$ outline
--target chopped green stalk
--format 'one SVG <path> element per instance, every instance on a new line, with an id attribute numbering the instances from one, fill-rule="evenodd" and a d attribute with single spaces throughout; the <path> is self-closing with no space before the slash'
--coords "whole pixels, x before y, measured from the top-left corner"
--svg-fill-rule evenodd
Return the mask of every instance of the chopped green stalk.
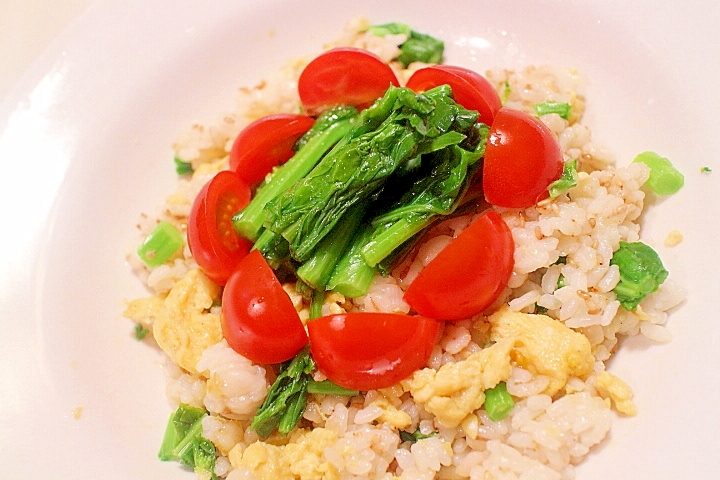
<path id="1" fill-rule="evenodd" d="M 354 396 L 359 394 L 359 390 L 351 390 L 337 385 L 329 380 L 325 380 L 323 381 L 313 381 L 309 382 L 307 392 L 313 394 L 333 395 L 344 396 Z"/>
<path id="2" fill-rule="evenodd" d="M 324 303 L 325 297 L 325 291 L 318 290 L 313 292 L 309 310 L 309 317 L 311 320 L 322 316 L 322 308 Z"/>
<path id="3" fill-rule="evenodd" d="M 182 236 L 178 230 L 171 224 L 165 221 L 160 221 L 144 242 L 137 248 L 137 254 L 142 261 L 147 265 L 152 268 L 162 265 L 176 253 L 183 245 L 184 241 Z"/>
<path id="4" fill-rule="evenodd" d="M 275 170 L 270 181 L 262 186 L 256 193 L 250 203 L 233 217 L 234 230 L 240 235 L 255 242 L 265 221 L 264 207 L 268 202 L 281 194 L 298 180 L 302 178 L 310 172 L 324 154 L 338 142 L 352 128 L 352 120 L 345 119 L 333 124 L 321 133 L 309 140 L 306 145 L 284 164 Z"/>
<path id="5" fill-rule="evenodd" d="M 382 37 L 389 35 L 403 34 L 407 36 L 405 41 L 400 46 L 401 52 L 397 59 L 405 68 L 412 62 L 435 63 L 439 63 L 442 59 L 444 48 L 444 42 L 428 35 L 411 30 L 409 26 L 402 23 L 394 22 L 386 24 L 373 26 L 368 29 L 368 32 L 374 35 Z"/>
<path id="6" fill-rule="evenodd" d="M 514 401 L 511 395 L 508 393 L 505 382 L 500 382 L 494 387 L 485 391 L 485 400 L 484 407 L 490 420 L 496 422 L 505 419 L 514 407 Z"/>
<path id="7" fill-rule="evenodd" d="M 434 431 L 428 434 L 422 434 L 419 428 L 414 432 L 412 433 L 400 430 L 399 434 L 401 441 L 406 442 L 414 443 L 418 441 L 436 436 L 438 432 Z"/>
<path id="8" fill-rule="evenodd" d="M 324 290 L 338 262 L 343 255 L 347 247 L 350 243 L 363 215 L 364 205 L 360 204 L 355 206 L 342 217 L 334 228 L 318 245 L 308 260 L 303 263 L 297 270 L 297 276 L 316 290 Z"/>
<path id="9" fill-rule="evenodd" d="M 140 323 L 136 323 L 134 328 L 135 338 L 139 341 L 144 339 L 150 332 L 150 330 L 141 324 Z"/>
<path id="10" fill-rule="evenodd" d="M 675 193 L 680 190 L 684 184 L 684 177 L 672 164 L 667 158 L 662 157 L 654 152 L 648 151 L 637 155 L 633 161 L 646 164 L 650 169 L 650 174 L 646 184 L 651 190 L 659 195 L 670 195 Z"/>
<path id="11" fill-rule="evenodd" d="M 194 171 L 191 163 L 181 160 L 177 155 L 174 159 L 176 173 L 181 176 L 190 174 Z"/>
<path id="12" fill-rule="evenodd" d="M 277 377 L 270 389 L 264 402 L 257 412 L 250 426 L 257 433 L 259 437 L 265 439 L 277 428 L 281 434 L 286 435 L 294 428 L 301 417 L 306 404 L 307 387 L 312 378 L 312 373 L 316 367 L 307 348 L 290 361 L 283 364 Z"/>
<path id="13" fill-rule="evenodd" d="M 535 104 L 533 107 L 537 115 L 541 116 L 554 113 L 558 115 L 563 119 L 568 120 L 570 116 L 571 109 L 571 105 L 568 103 L 548 101 L 543 103 Z"/>
<path id="14" fill-rule="evenodd" d="M 563 172 L 560 178 L 549 185 L 548 188 L 550 199 L 555 198 L 577 185 L 578 181 L 577 164 L 577 160 L 570 160 L 572 161 L 565 162 Z"/>
<path id="15" fill-rule="evenodd" d="M 355 237 L 343 256 L 337 263 L 327 284 L 327 289 L 337 292 L 350 298 L 355 298 L 365 295 L 374 277 L 377 270 L 376 268 L 369 266 L 362 255 L 362 249 L 372 236 L 375 230 L 372 226 L 369 225 L 356 232 Z"/>
<path id="16" fill-rule="evenodd" d="M 503 89 L 501 97 L 501 103 L 504 105 L 507 101 L 512 93 L 512 89 L 509 82 L 505 80 L 503 87 Z"/>
<path id="17" fill-rule="evenodd" d="M 176 461 L 187 467 L 194 469 L 197 474 L 209 479 L 216 479 L 214 472 L 216 457 L 216 451 L 212 442 L 202 436 L 202 419 L 209 414 L 203 409 L 184 404 L 180 404 L 177 410 L 170 416 L 158 457 L 163 461 Z"/>
<path id="18" fill-rule="evenodd" d="M 312 287 L 308 285 L 300 279 L 297 279 L 295 287 L 297 293 L 307 300 L 312 301 L 316 292 Z"/>
<path id="19" fill-rule="evenodd" d="M 566 285 L 566 283 L 564 275 L 560 274 L 558 278 L 556 289 L 560 289 L 565 287 Z"/>
<path id="20" fill-rule="evenodd" d="M 339 145 L 326 155 L 310 173 L 282 194 L 268 203 L 265 210 L 267 228 L 281 234 L 289 241 L 291 254 L 298 261 L 305 261 L 318 244 L 335 226 L 341 217 L 352 207 L 377 195 L 394 172 L 419 156 L 462 143 L 469 135 L 473 135 L 477 112 L 467 110 L 452 101 L 450 87 L 440 86 L 416 96 L 410 89 L 390 87 L 385 95 L 358 117 L 358 124 Z"/>
<path id="21" fill-rule="evenodd" d="M 712 172 L 712 168 L 707 166 L 704 166 L 700 168 L 700 171 L 703 173 L 708 173 Z"/>
<path id="22" fill-rule="evenodd" d="M 271 268 L 275 270 L 280 266 L 283 261 L 289 257 L 289 244 L 283 237 L 269 230 L 263 230 L 255 243 L 253 248 L 259 250 Z"/>
<path id="23" fill-rule="evenodd" d="M 657 290 L 668 276 L 668 272 L 664 267 L 657 253 L 649 246 L 641 242 L 620 242 L 619 250 L 615 251 L 610 263 L 619 267 L 620 281 L 613 290 L 616 294 L 616 298 L 625 309 L 634 310 L 641 301 L 649 294 Z"/>

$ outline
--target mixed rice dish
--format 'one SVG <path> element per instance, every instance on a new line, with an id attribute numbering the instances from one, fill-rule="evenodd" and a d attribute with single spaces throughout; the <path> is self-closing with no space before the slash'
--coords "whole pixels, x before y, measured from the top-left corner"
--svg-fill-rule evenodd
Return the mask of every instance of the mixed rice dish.
<path id="1" fill-rule="evenodd" d="M 442 43 L 399 24 L 372 26 L 361 18 L 348 24 L 341 38 L 323 47 L 323 52 L 368 51 L 398 83 L 373 98 L 354 101 L 351 119 L 330 121 L 349 124 L 339 144 L 347 146 L 358 124 L 370 122 L 388 94 L 409 97 L 402 113 L 389 113 L 370 141 L 392 119 L 422 118 L 412 127 L 426 135 L 434 113 L 413 105 L 431 101 L 453 111 L 454 131 L 423 138 L 403 162 L 456 162 L 442 185 L 457 179 L 450 201 L 444 191 L 428 203 L 444 205 L 427 215 L 428 207 L 395 192 L 397 171 L 380 187 L 357 191 L 337 224 L 365 224 L 373 205 L 390 195 L 373 226 L 375 233 L 395 232 L 392 205 L 408 201 L 420 223 L 402 218 L 401 240 L 373 264 L 363 288 L 336 281 L 332 268 L 318 285 L 304 276 L 305 260 L 316 257 L 323 244 L 343 245 L 346 254 L 359 234 L 351 234 L 347 243 L 319 239 L 308 247 L 308 225 L 272 228 L 285 221 L 286 206 L 299 204 L 296 184 L 263 209 L 265 221 L 252 233 L 237 227 L 241 208 L 253 203 L 312 142 L 298 148 L 295 141 L 321 120 L 332 102 L 308 99 L 331 67 L 317 68 L 318 55 L 294 60 L 256 86 L 239 88 L 235 107 L 210 125 L 194 125 L 174 142 L 178 187 L 156 211 L 140 215 L 138 248 L 127 259 L 152 296 L 128 301 L 125 316 L 135 322 L 137 337 L 160 348 L 166 356 L 167 394 L 173 409 L 158 456 L 179 462 L 202 479 L 574 479 L 576 466 L 606 438 L 616 417 L 639 415 L 631 387 L 605 367 L 625 337 L 642 335 L 659 344 L 671 340 L 665 325 L 670 311 L 684 300 L 685 291 L 675 283 L 641 233 L 640 222 L 648 190 L 665 196 L 681 186 L 683 177 L 659 155 L 649 152 L 616 164 L 611 151 L 595 143 L 583 121 L 585 104 L 579 72 L 546 66 L 480 71 L 500 103 L 486 113 L 461 102 L 459 88 L 417 78 L 449 71 L 467 80 L 475 77 L 465 71 L 431 69 L 442 58 Z M 233 226 L 228 233 L 203 210 L 212 201 L 208 184 L 220 173 L 238 169 L 233 151 L 247 127 L 279 113 L 305 123 L 283 140 L 292 140 L 293 158 L 279 160 L 255 180 L 244 179 L 250 196 L 228 211 Z M 518 118 L 550 139 L 557 152 L 552 174 L 528 203 L 503 204 L 513 186 L 488 179 L 504 119 Z M 252 272 L 272 271 L 292 312 L 259 347 L 246 313 L 266 307 L 235 300 L 256 287 Z M 235 250 L 270 235 L 272 246 L 285 245 L 283 259 L 257 244 L 224 274 L 206 265 L 215 248 L 197 234 L 198 216 L 231 238 Z M 424 168 L 433 179 L 441 169 L 407 166 L 411 185 L 428 181 L 413 174 Z M 431 41 L 431 56 L 412 57 L 414 41 Z M 239 280 L 232 274 L 250 259 L 258 266 Z M 370 357 L 385 349 L 383 366 Z M 434 284 L 443 289 L 434 298 L 426 289 Z M 340 321 L 357 341 L 343 337 Z M 633 282 L 641 284 L 639 296 L 632 297 Z M 323 196 L 318 203 L 328 206 L 334 202 Z M 403 141 L 392 140 L 393 155 Z M 336 173 L 318 173 L 319 182 Z M 442 276 L 427 279 L 433 268 Z M 343 71 L 362 70 L 345 64 Z"/>

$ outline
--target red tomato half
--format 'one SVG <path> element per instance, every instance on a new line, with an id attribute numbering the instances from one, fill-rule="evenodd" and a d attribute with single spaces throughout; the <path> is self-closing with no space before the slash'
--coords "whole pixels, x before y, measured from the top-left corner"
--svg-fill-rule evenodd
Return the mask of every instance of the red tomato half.
<path id="1" fill-rule="evenodd" d="M 512 208 L 524 208 L 529 207 L 548 197 L 548 186 L 563 174 L 563 154 L 554 134 L 537 118 L 520 111 L 504 107 L 498 113 L 490 130 L 483 166 L 483 187 L 486 200 L 493 205 Z"/>
<path id="2" fill-rule="evenodd" d="M 387 90 L 390 85 L 399 86 L 399 82 L 391 68 L 375 55 L 362 49 L 347 47 L 341 47 L 326 51 L 311 61 L 302 72 L 298 81 L 298 89 L 301 101 L 306 110 L 313 113 L 338 105 L 353 105 L 361 109 L 369 106 Z"/>
<path id="3" fill-rule="evenodd" d="M 514 244 L 511 231 L 500 215 L 493 211 L 488 211 L 470 225 L 455 238 L 424 268 L 406 291 L 404 297 L 410 306 L 421 315 L 443 320 L 456 320 L 468 318 L 481 312 L 491 305 L 503 291 L 507 284 L 514 265 Z"/>
<path id="4" fill-rule="evenodd" d="M 225 284 L 238 263 L 250 250 L 252 243 L 236 234 L 232 224 L 232 216 L 249 203 L 251 194 L 248 186 L 233 171 L 221 171 L 212 178 L 201 190 L 196 198 L 189 214 L 187 235 L 189 247 L 193 256 L 204 273 L 215 282 L 221 285 Z"/>
<path id="5" fill-rule="evenodd" d="M 501 99 L 491 83 L 483 76 L 472 70 L 458 66 L 440 65 L 436 65 L 420 69 L 413 74 L 408 81 L 406 86 L 418 94 L 445 83 L 451 87 L 454 100 L 465 108 L 478 111 L 480 115 L 479 121 L 489 125 L 493 123 L 495 114 L 501 107 Z"/>
<path id="6" fill-rule="evenodd" d="M 283 362 L 295 356 L 308 342 L 306 331 L 288 295 L 259 251 L 253 250 L 241 261 L 227 283 L 223 292 L 222 305 L 222 326 L 223 334 L 230 347 L 253 362 L 265 364 L 274 364 Z"/>
<path id="7" fill-rule="evenodd" d="M 276 114 L 261 118 L 251 123 L 241 131 L 234 141 L 229 158 L 230 169 L 235 171 L 249 186 L 253 186 L 261 182 L 274 167 L 285 162 L 295 154 L 293 147 L 298 138 L 310 129 L 315 121 L 312 117 L 296 114 Z"/>
<path id="8" fill-rule="evenodd" d="M 425 366 L 439 335 L 441 324 L 436 321 L 425 317 L 386 313 L 348 313 L 322 317 L 308 322 L 308 329 L 312 355 L 319 370 L 335 383 L 346 388 L 365 391 L 391 386 L 411 375 L 414 371 Z"/>

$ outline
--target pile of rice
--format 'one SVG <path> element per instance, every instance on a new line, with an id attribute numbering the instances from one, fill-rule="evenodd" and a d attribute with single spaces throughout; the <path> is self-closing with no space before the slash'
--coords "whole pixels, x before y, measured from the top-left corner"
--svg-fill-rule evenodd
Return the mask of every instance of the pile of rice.
<path id="1" fill-rule="evenodd" d="M 274 436 L 262 443 L 248 426 L 257 407 L 261 404 L 276 373 L 270 366 L 255 365 L 228 347 L 219 328 L 219 288 L 200 274 L 187 246 L 166 264 L 150 270 L 132 254 L 127 258 L 154 296 L 130 301 L 125 315 L 150 329 L 167 355 L 167 394 L 174 408 L 181 402 L 206 409 L 211 413 L 203 421 L 203 435 L 217 447 L 216 475 L 229 479 L 324 478 L 421 479 L 444 478 L 499 479 L 528 478 L 575 479 L 574 467 L 606 437 L 615 416 L 636 414 L 630 387 L 605 369 L 605 363 L 617 349 L 620 338 L 640 334 L 660 343 L 671 339 L 664 326 L 670 309 L 682 302 L 685 292 L 670 279 L 631 312 L 621 308 L 612 290 L 620 279 L 618 269 L 609 262 L 620 241 L 640 240 L 639 222 L 645 196 L 641 187 L 650 174 L 643 163 L 617 168 L 609 151 L 593 143 L 589 129 L 581 123 L 585 106 L 578 72 L 542 66 L 516 71 L 486 71 L 486 76 L 506 98 L 505 105 L 533 113 L 531 105 L 547 101 L 570 102 L 573 114 L 568 121 L 552 113 L 541 118 L 556 135 L 567 159 L 578 159 L 580 182 L 566 194 L 529 209 L 496 209 L 511 228 L 516 247 L 514 271 L 507 289 L 488 314 L 506 304 L 512 311 L 534 313 L 539 306 L 552 318 L 586 336 L 595 358 L 593 372 L 580 378 L 571 375 L 553 397 L 544 392 L 552 378 L 514 365 L 506 386 L 517 402 L 509 417 L 493 423 L 482 408 L 470 413 L 455 429 L 444 426 L 401 385 L 352 397 L 311 395 L 302 425 L 287 438 Z M 142 239 L 162 220 L 172 223 L 184 234 L 189 210 L 197 192 L 216 172 L 227 167 L 227 155 L 237 133 L 252 120 L 271 113 L 299 111 L 296 79 L 309 58 L 296 60 L 256 87 L 239 89 L 235 109 L 210 126 L 194 125 L 173 144 L 178 157 L 194 166 L 192 178 L 179 178 L 177 189 L 155 214 L 143 214 L 137 228 Z M 323 314 L 357 311 L 409 312 L 409 307 L 402 299 L 403 291 L 420 269 L 473 219 L 471 214 L 440 223 L 412 257 L 389 277 L 377 276 L 367 296 L 350 300 L 336 294 L 328 295 Z M 463 360 L 487 346 L 490 329 L 487 316 L 447 323 L 427 365 L 436 370 Z M 350 23 L 341 39 L 326 47 L 349 45 L 368 49 L 390 62 L 403 38 L 380 38 L 363 33 L 368 23 L 360 20 Z M 413 443 L 401 441 L 397 428 L 435 435 Z M 286 289 L 304 320 L 308 317 L 308 306 L 289 283 Z M 402 84 L 419 65 L 404 69 L 392 63 Z M 557 288 L 561 274 L 565 285 Z"/>

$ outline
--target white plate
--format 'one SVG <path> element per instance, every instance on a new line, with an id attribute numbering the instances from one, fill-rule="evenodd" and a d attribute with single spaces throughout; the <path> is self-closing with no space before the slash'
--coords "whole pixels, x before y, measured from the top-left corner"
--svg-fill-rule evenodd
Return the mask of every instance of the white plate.
<path id="1" fill-rule="evenodd" d="M 316 51 L 340 32 L 343 23 L 361 14 L 376 22 L 401 21 L 446 40 L 448 61 L 478 68 L 546 63 L 577 67 L 588 79 L 588 117 L 596 139 L 615 151 L 621 164 L 640 151 L 654 150 L 668 157 L 686 174 L 686 186 L 680 193 L 649 208 L 642 236 L 655 242 L 672 276 L 689 290 L 689 300 L 668 321 L 675 340 L 659 346 L 635 340 L 626 343 L 611 367 L 634 387 L 640 415 L 618 421 L 608 441 L 579 468 L 579 478 L 714 478 L 720 470 L 720 448 L 718 310 L 720 258 L 715 247 L 720 213 L 717 188 L 720 177 L 720 95 L 716 86 L 720 75 L 720 10 L 716 2 L 594 1 L 431 1 L 232 1 L 108 0 L 93 5 L 50 47 L 0 107 L 0 443 L 0 478 L 126 479 L 191 478 L 174 464 L 159 463 L 156 457 L 168 412 L 158 354 L 132 338 L 132 324 L 121 317 L 123 299 L 144 294 L 123 260 L 138 213 L 162 202 L 174 183 L 170 145 L 175 135 L 196 120 L 210 120 L 228 108 L 235 87 L 255 83 L 291 58 Z M 673 228 L 683 232 L 684 242 L 670 250 L 661 242 Z M 703 165 L 715 168 L 713 173 L 700 173 Z"/>

